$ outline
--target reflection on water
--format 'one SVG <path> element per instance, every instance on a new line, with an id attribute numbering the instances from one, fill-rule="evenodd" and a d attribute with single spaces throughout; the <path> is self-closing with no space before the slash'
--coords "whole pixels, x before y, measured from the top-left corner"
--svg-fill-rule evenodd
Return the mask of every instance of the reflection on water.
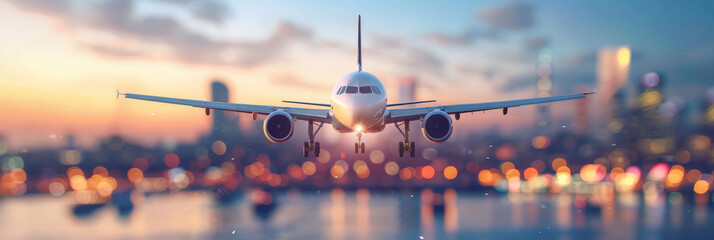
<path id="1" fill-rule="evenodd" d="M 352 191 L 335 189 L 328 191 L 303 192 L 293 191 L 272 193 L 270 204 L 255 205 L 256 196 L 261 197 L 255 190 L 247 192 L 230 203 L 218 203 L 210 192 L 181 192 L 170 194 L 154 194 L 146 196 L 132 209 L 120 204 L 102 205 L 84 214 L 75 214 L 70 197 L 55 197 L 39 195 L 0 199 L 0 235 L 2 239 L 258 239 L 459 239 L 478 237 L 488 239 L 518 238 L 525 239 L 637 239 L 708 238 L 714 222 L 711 207 L 705 204 L 670 204 L 667 195 L 641 197 L 634 193 L 617 195 L 605 194 L 596 199 L 591 196 L 572 194 L 499 194 L 480 192 L 460 192 L 450 189 L 438 192 L 427 189 L 420 191 L 373 192 L 363 189 Z"/>

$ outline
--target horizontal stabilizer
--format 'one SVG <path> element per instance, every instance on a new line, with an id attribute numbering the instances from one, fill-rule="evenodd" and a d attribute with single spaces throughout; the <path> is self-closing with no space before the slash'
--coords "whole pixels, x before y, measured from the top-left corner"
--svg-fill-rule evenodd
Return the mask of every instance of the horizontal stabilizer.
<path id="1" fill-rule="evenodd" d="M 288 103 L 300 104 L 307 105 L 320 106 L 324 107 L 328 107 L 332 106 L 330 104 L 320 103 L 301 102 L 297 101 L 289 101 L 285 100 L 281 102 Z"/>
<path id="2" fill-rule="evenodd" d="M 415 101 L 409 102 L 395 103 L 385 105 L 388 107 L 398 106 L 407 105 L 417 104 L 426 103 L 434 102 L 437 100 L 427 100 L 425 101 Z"/>

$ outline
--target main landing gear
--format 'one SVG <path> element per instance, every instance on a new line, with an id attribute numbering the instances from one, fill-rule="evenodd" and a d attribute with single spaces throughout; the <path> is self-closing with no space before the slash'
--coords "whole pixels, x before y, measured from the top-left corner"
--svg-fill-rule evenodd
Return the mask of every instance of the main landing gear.
<path id="1" fill-rule="evenodd" d="M 309 152 L 314 152 L 314 157 L 319 157 L 320 151 L 320 143 L 318 142 L 314 142 L 314 138 L 315 136 L 319 131 L 323 125 L 323 123 L 316 124 L 311 120 L 309 121 L 308 122 L 308 128 L 309 142 L 304 142 L 303 153 L 304 157 L 307 158 L 309 154 Z M 314 126 L 318 126 L 317 130 L 313 131 L 314 130 Z"/>
<path id="2" fill-rule="evenodd" d="M 359 142 L 355 143 L 355 153 L 360 153 L 361 150 L 361 153 L 365 153 L 365 143 L 363 143 L 361 142 L 362 132 L 359 132 L 358 130 L 357 135 L 358 141 Z"/>
<path id="3" fill-rule="evenodd" d="M 399 157 L 403 157 L 405 152 L 409 153 L 411 157 L 415 157 L 415 143 L 413 142 L 409 142 L 409 121 L 406 121 L 401 124 L 394 122 L 395 126 L 404 137 L 406 139 L 402 142 L 399 142 Z M 400 128 L 400 124 L 404 126 L 404 131 Z"/>

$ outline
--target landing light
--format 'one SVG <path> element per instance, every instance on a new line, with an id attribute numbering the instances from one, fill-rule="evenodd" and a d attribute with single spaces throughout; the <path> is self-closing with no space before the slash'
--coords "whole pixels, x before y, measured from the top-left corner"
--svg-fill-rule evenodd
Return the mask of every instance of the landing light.
<path id="1" fill-rule="evenodd" d="M 357 125 L 355 128 L 355 131 L 358 132 L 362 132 L 363 128 L 361 125 Z"/>

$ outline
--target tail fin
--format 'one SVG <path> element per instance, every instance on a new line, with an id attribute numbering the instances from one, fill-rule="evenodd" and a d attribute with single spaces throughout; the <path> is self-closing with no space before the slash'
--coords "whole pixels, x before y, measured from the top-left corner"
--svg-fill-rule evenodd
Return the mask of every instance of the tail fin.
<path id="1" fill-rule="evenodd" d="M 361 15 L 358 15 L 358 70 L 361 71 L 362 71 L 362 67 L 361 48 Z"/>

